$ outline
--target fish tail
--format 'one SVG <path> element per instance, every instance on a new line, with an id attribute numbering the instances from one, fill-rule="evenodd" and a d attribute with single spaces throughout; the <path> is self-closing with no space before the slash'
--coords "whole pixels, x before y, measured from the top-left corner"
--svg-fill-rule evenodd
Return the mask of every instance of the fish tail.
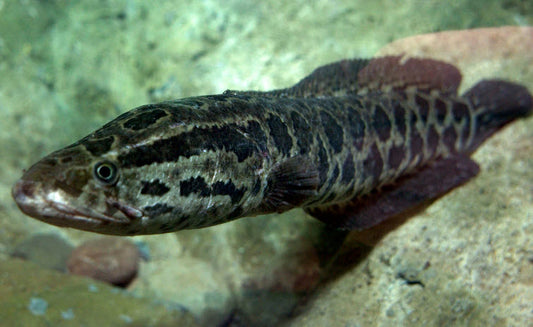
<path id="1" fill-rule="evenodd" d="M 462 96 L 468 99 L 475 109 L 474 116 L 474 125 L 475 131 L 473 140 L 469 150 L 474 150 L 484 141 L 494 133 L 507 124 L 519 118 L 530 116 L 533 112 L 533 100 L 531 95 L 527 88 L 521 85 L 501 80 L 484 80 L 475 85 Z"/>

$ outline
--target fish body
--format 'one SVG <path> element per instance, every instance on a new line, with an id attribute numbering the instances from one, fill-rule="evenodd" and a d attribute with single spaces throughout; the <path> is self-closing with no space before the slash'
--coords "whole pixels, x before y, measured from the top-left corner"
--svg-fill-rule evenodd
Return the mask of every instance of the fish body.
<path id="1" fill-rule="evenodd" d="M 347 229 L 367 228 L 403 211 L 442 194 L 475 176 L 479 168 L 468 156 L 490 135 L 516 118 L 530 115 L 532 108 L 531 94 L 520 85 L 498 80 L 482 81 L 463 95 L 456 94 L 462 76 L 453 65 L 429 59 L 411 59 L 404 61 L 398 57 L 384 57 L 371 60 L 347 60 L 321 67 L 292 88 L 263 92 L 228 91 L 218 95 L 201 96 L 142 106 L 125 113 L 79 141 L 44 158 L 28 169 L 12 189 L 13 196 L 22 212 L 51 224 L 107 234 L 124 235 L 152 234 L 212 226 L 239 218 L 302 207 L 313 216 L 335 227 Z"/>

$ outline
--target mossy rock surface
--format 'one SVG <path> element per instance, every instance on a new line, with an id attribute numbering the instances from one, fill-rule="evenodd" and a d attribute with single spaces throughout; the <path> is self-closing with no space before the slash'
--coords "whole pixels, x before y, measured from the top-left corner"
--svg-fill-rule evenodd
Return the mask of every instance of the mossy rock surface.
<path id="1" fill-rule="evenodd" d="M 88 279 L 64 274 L 51 270 L 47 270 L 28 262 L 17 259 L 11 259 L 0 262 L 0 305 L 1 309 L 0 326 L 26 327 L 37 326 L 99 326 L 197 326 L 192 316 L 181 308 L 169 308 L 150 300 L 132 297 L 128 292 Z"/>

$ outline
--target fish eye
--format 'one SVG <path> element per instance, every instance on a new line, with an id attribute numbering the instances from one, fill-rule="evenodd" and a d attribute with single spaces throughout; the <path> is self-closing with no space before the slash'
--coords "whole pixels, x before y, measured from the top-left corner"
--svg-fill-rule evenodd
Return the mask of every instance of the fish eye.
<path id="1" fill-rule="evenodd" d="M 111 185 L 115 184 L 118 180 L 118 170 L 117 166 L 113 163 L 109 161 L 103 161 L 95 164 L 93 172 L 95 178 L 101 183 L 105 185 Z"/>

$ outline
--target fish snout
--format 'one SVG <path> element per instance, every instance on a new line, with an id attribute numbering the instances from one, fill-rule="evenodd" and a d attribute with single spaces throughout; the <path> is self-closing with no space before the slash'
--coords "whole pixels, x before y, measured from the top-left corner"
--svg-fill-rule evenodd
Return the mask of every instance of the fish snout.
<path id="1" fill-rule="evenodd" d="M 39 204 L 42 201 L 39 201 L 39 183 L 29 180 L 19 179 L 14 185 L 12 189 L 12 196 L 20 210 L 26 214 L 33 217 L 40 217 Z"/>

